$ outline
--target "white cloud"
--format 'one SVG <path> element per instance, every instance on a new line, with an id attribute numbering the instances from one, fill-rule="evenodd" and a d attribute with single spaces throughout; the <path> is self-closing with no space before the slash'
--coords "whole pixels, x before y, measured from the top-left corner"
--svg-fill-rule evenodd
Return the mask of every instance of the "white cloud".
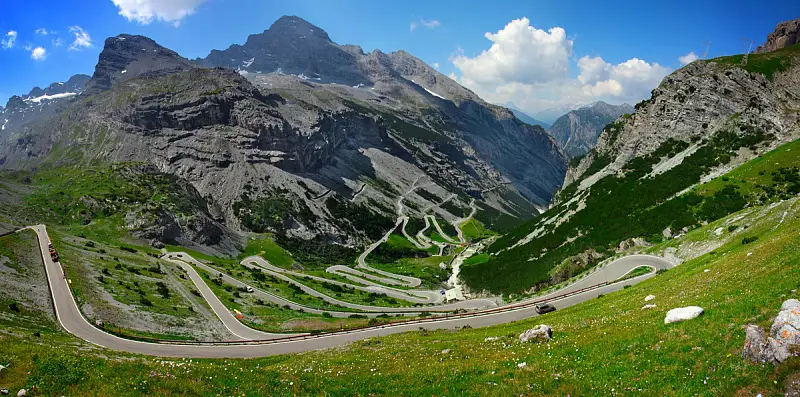
<path id="1" fill-rule="evenodd" d="M 111 0 L 120 9 L 119 14 L 129 21 L 138 23 L 144 25 L 149 24 L 155 20 L 171 23 L 177 27 L 184 18 L 194 13 L 197 7 L 207 0 Z"/>
<path id="2" fill-rule="evenodd" d="M 18 34 L 16 31 L 12 30 L 6 34 L 2 40 L 0 40 L 0 45 L 4 49 L 9 49 L 13 47 L 14 47 Z"/>
<path id="3" fill-rule="evenodd" d="M 46 59 L 47 55 L 46 50 L 42 47 L 35 47 L 31 52 L 31 59 L 35 60 L 36 61 L 41 61 L 45 59 Z"/>
<path id="4" fill-rule="evenodd" d="M 88 48 L 92 47 L 92 40 L 89 34 L 85 31 L 78 25 L 69 27 L 69 31 L 75 35 L 75 39 L 69 47 L 70 50 L 79 50 L 84 48 Z"/>
<path id="5" fill-rule="evenodd" d="M 412 32 L 419 27 L 425 27 L 429 29 L 433 29 L 440 26 L 440 22 L 434 19 L 432 20 L 426 20 L 420 17 L 418 20 L 410 22 L 410 31 Z"/>
<path id="6" fill-rule="evenodd" d="M 532 113 L 548 109 L 602 100 L 612 103 L 635 103 L 649 96 L 650 92 L 670 72 L 668 68 L 636 58 L 617 64 L 608 63 L 600 56 L 584 56 L 576 60 L 573 57 L 573 40 L 569 39 L 565 30 L 559 27 L 553 27 L 547 30 L 534 28 L 526 17 L 512 21 L 496 33 L 486 33 L 485 37 L 492 42 L 491 47 L 475 57 L 466 57 L 461 50 L 451 60 L 458 71 L 448 76 L 474 91 L 488 102 L 497 103 L 513 102 L 523 110 Z M 570 73 L 572 61 L 577 65 L 578 77 Z"/>
<path id="7" fill-rule="evenodd" d="M 680 56 L 678 59 L 681 64 L 682 65 L 686 65 L 698 59 L 699 57 L 693 52 L 691 52 L 683 56 Z"/>
<path id="8" fill-rule="evenodd" d="M 49 34 L 48 30 L 45 28 L 38 28 L 40 29 L 36 29 L 35 32 L 38 36 L 39 35 L 45 36 Z"/>
<path id="9" fill-rule="evenodd" d="M 440 66 L 441 65 L 437 62 L 433 62 L 435 63 L 431 64 L 432 67 L 436 69 L 438 69 Z"/>
<path id="10" fill-rule="evenodd" d="M 489 86 L 507 82 L 540 83 L 568 77 L 569 71 L 569 60 L 572 54 L 573 41 L 566 38 L 565 30 L 556 26 L 548 32 L 532 27 L 526 17 L 512 21 L 496 33 L 486 33 L 484 36 L 493 43 L 490 48 L 472 59 L 462 54 L 452 58 L 453 63 L 460 71 L 465 82 L 472 82 L 477 85 Z"/>
<path id="11" fill-rule="evenodd" d="M 59 47 L 63 45 L 63 41 L 61 38 L 57 38 L 52 40 L 52 45 L 56 47 Z"/>

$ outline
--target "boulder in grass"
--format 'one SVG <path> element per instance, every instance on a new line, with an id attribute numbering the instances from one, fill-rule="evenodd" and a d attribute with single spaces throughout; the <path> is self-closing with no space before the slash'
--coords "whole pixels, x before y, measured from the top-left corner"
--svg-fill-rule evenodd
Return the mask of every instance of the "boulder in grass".
<path id="1" fill-rule="evenodd" d="M 770 333 L 773 338 L 778 339 L 790 344 L 800 345 L 800 301 L 795 299 L 791 299 L 784 302 L 778 315 L 771 326 Z"/>
<path id="2" fill-rule="evenodd" d="M 750 324 L 745 327 L 746 336 L 742 356 L 754 362 L 777 364 L 785 360 L 790 356 L 789 345 L 783 341 L 767 336 L 764 330 L 760 327 Z"/>
<path id="3" fill-rule="evenodd" d="M 704 313 L 704 309 L 700 307 L 696 306 L 688 306 L 690 307 L 676 308 L 671 310 L 667 312 L 664 322 L 666 324 L 685 321 L 693 319 L 698 317 Z"/>
<path id="4" fill-rule="evenodd" d="M 552 340 L 552 330 L 550 326 L 541 324 L 533 328 L 529 329 L 522 333 L 519 337 L 520 342 L 539 341 L 544 341 L 546 342 Z"/>

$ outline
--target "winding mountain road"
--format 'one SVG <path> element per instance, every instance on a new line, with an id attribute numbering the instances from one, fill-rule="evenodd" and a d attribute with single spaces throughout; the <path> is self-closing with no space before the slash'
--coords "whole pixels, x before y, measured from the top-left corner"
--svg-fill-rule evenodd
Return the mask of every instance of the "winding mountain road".
<path id="1" fill-rule="evenodd" d="M 192 280 L 230 331 L 239 336 L 239 340 L 221 343 L 164 342 L 159 343 L 135 341 L 118 337 L 92 325 L 83 317 L 74 298 L 62 265 L 51 260 L 48 250 L 49 238 L 44 225 L 28 227 L 36 232 L 57 319 L 64 329 L 75 336 L 93 344 L 107 348 L 131 353 L 155 356 L 206 358 L 247 358 L 299 352 L 332 347 L 367 338 L 415 330 L 421 327 L 428 329 L 452 329 L 466 326 L 482 327 L 516 321 L 535 316 L 534 306 L 520 303 L 449 318 L 430 318 L 353 330 L 316 335 L 281 335 L 282 339 L 278 339 L 275 334 L 247 331 L 231 326 L 231 321 L 238 321 L 226 315 L 227 309 L 214 306 L 220 300 L 203 292 L 211 292 L 202 288 L 204 281 L 198 274 Z M 619 259 L 603 267 L 586 277 L 560 290 L 527 302 L 546 300 L 558 308 L 571 306 L 623 288 L 654 276 L 652 273 L 586 290 L 580 288 L 618 278 L 638 266 L 650 266 L 659 270 L 675 266 L 661 257 L 635 255 Z M 249 341 L 241 340 L 252 336 L 262 339 Z M 561 296 L 571 292 L 569 296 Z"/>

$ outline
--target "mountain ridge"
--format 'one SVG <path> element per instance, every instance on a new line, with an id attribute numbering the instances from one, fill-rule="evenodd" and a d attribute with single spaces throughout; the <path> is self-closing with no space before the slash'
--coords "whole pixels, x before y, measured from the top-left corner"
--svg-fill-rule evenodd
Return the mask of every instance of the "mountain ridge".
<path id="1" fill-rule="evenodd" d="M 241 232 L 285 232 L 288 238 L 314 238 L 352 245 L 371 240 L 367 225 L 352 223 L 334 214 L 366 183 L 375 187 L 362 192 L 351 210 L 363 212 L 362 218 L 390 216 L 396 193 L 423 177 L 431 181 L 431 199 L 416 195 L 409 199 L 410 216 L 422 218 L 421 209 L 455 192 L 454 207 L 466 208 L 471 196 L 479 200 L 479 216 L 490 223 L 504 216 L 527 220 L 545 207 L 563 179 L 567 159 L 544 129 L 520 123 L 509 110 L 483 102 L 479 97 L 404 51 L 364 54 L 356 47 L 335 45 L 324 32 L 316 32 L 308 46 L 350 55 L 326 70 L 315 59 L 293 60 L 298 48 L 281 44 L 274 33 L 289 29 L 314 29 L 289 16 L 270 26 L 268 37 L 250 35 L 249 41 L 264 39 L 273 51 L 286 51 L 272 73 L 248 72 L 239 68 L 201 67 L 144 36 L 121 35 L 107 39 L 94 73 L 80 99 L 68 102 L 57 124 L 31 123 L 18 139 L 10 141 L 0 150 L 3 168 L 30 168 L 102 163 L 140 162 L 155 165 L 157 172 L 171 174 L 193 187 L 208 204 L 181 214 L 151 214 L 133 207 L 129 220 L 141 236 L 157 243 L 180 241 L 214 245 L 228 253 Z M 278 222 L 263 218 L 266 206 L 279 205 Z M 340 80 L 319 81 L 303 73 L 316 70 L 323 76 L 333 75 Z M 356 75 L 363 82 L 352 86 L 336 82 Z M 462 216 L 438 209 L 446 221 Z M 154 215 L 162 226 L 147 225 Z M 223 238 L 211 241 L 209 234 L 222 233 Z M 323 202 L 312 199 L 332 192 Z M 300 33 L 288 41 L 297 44 Z M 521 165 L 541 164 L 534 169 Z"/>
<path id="2" fill-rule="evenodd" d="M 611 105 L 602 101 L 598 101 L 571 111 L 557 119 L 548 131 L 570 157 L 580 157 L 592 149 L 596 143 L 599 136 L 605 126 L 624 114 L 633 112 L 634 108 L 630 104 Z"/>

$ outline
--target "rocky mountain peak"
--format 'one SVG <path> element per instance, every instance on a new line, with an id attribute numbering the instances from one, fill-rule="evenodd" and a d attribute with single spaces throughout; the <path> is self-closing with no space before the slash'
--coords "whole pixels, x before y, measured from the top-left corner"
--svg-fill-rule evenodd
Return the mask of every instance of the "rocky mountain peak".
<path id="1" fill-rule="evenodd" d="M 188 70 L 197 67 L 192 62 L 182 57 L 173 51 L 161 46 L 153 40 L 144 36 L 122 34 L 117 36 L 106 39 L 103 50 L 100 55 L 93 76 L 87 84 L 86 93 L 93 94 L 107 90 L 117 81 L 129 79 L 147 73 L 167 73 Z"/>
<path id="2" fill-rule="evenodd" d="M 26 104 L 23 99 L 23 98 L 17 95 L 14 95 L 9 98 L 5 107 L 6 110 L 11 110 L 23 108 L 27 105 Z"/>
<path id="3" fill-rule="evenodd" d="M 769 34 L 765 43 L 756 49 L 756 53 L 763 53 L 778 50 L 795 44 L 800 43 L 800 18 L 782 22 L 778 24 L 773 32 Z"/>
<path id="4" fill-rule="evenodd" d="M 357 60 L 361 55 L 361 48 L 342 47 L 332 42 L 325 31 L 298 17 L 284 16 L 277 20 L 270 28 L 259 34 L 250 35 L 243 45 L 234 44 L 225 50 L 212 50 L 207 57 L 195 61 L 205 66 L 227 67 L 236 70 L 257 73 L 270 73 L 274 72 L 289 74 L 323 83 L 340 83 L 348 85 L 366 84 L 370 81 L 356 68 Z"/>
<path id="5" fill-rule="evenodd" d="M 598 101 L 571 111 L 556 120 L 550 128 L 550 133 L 568 156 L 573 157 L 582 156 L 594 147 L 600 134 L 605 126 L 624 114 L 634 112 L 634 107 L 628 104 L 612 105 L 602 101 Z"/>
<path id="6" fill-rule="evenodd" d="M 307 39 L 314 38 L 330 42 L 331 41 L 327 33 L 322 29 L 297 16 L 282 16 L 272 24 L 268 30 L 263 32 L 275 35 L 280 35 L 286 37 L 299 37 Z"/>

